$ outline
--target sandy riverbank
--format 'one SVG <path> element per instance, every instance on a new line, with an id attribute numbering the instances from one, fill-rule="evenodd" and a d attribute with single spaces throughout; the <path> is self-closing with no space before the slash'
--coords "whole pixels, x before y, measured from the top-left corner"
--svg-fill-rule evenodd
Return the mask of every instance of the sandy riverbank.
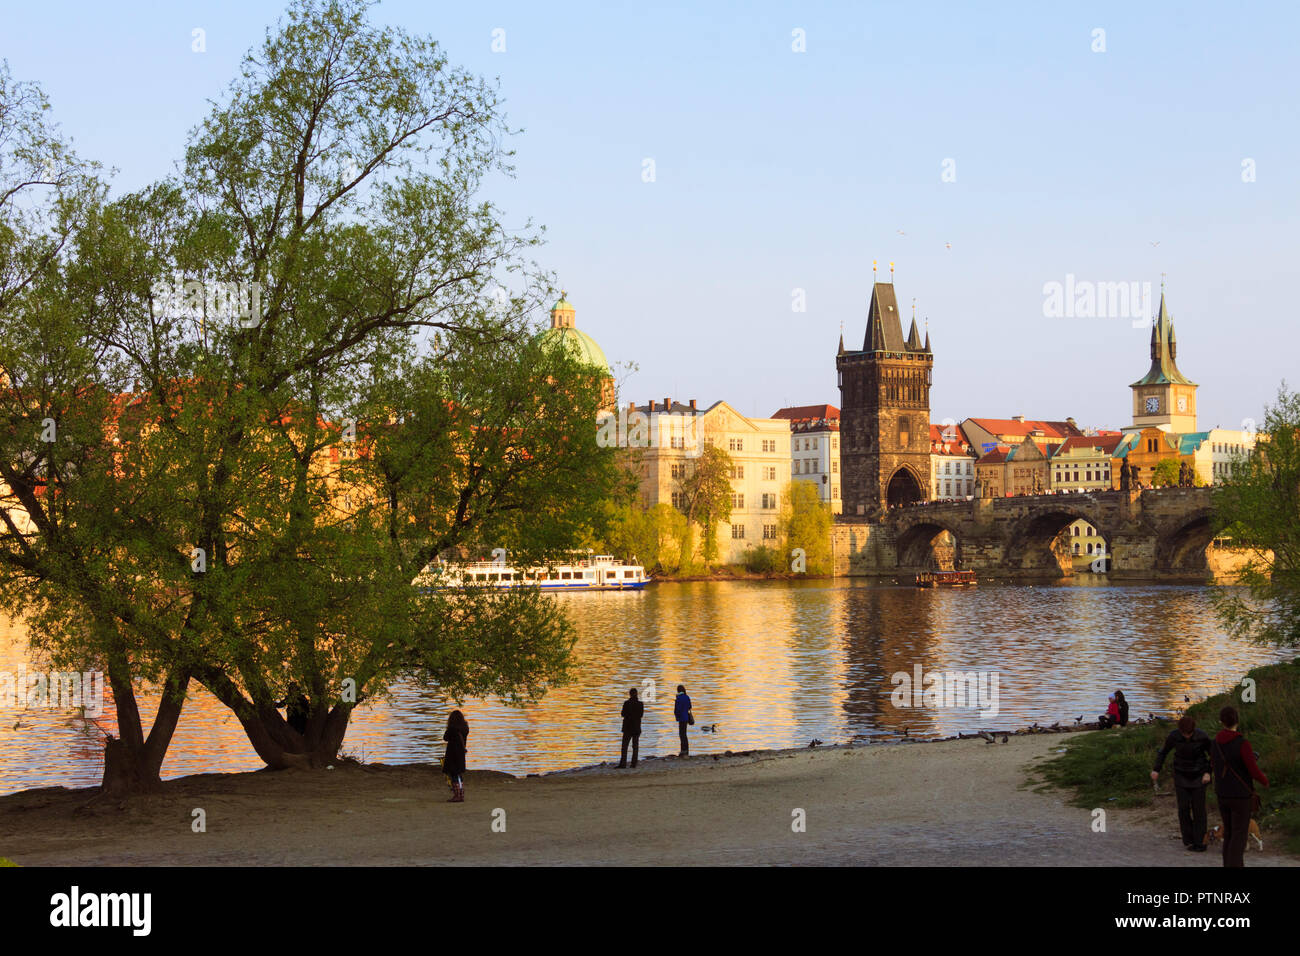
<path id="1" fill-rule="evenodd" d="M 1218 853 L 1188 854 L 1178 838 L 1170 797 L 1156 798 L 1158 811 L 1109 811 L 1107 833 L 1092 833 L 1090 812 L 1067 806 L 1060 794 L 1035 792 L 1025 784 L 1033 763 L 1063 745 L 1061 735 L 1013 736 L 1008 743 L 989 745 L 979 739 L 903 745 L 764 752 L 729 757 L 649 760 L 633 771 L 601 767 L 527 778 L 471 770 L 464 804 L 446 804 L 447 790 L 437 769 L 424 765 L 363 767 L 346 763 L 334 771 L 197 775 L 169 782 L 161 795 L 133 801 L 123 809 L 101 803 L 80 811 L 94 791 L 34 790 L 0 798 L 0 853 L 23 865 L 340 865 L 518 864 L 1089 865 L 1217 866 Z M 1296 865 L 1300 860 L 1281 855 L 1266 844 L 1266 853 L 1247 852 L 1247 865 Z M 193 809 L 206 811 L 207 833 L 191 831 Z M 806 812 L 806 832 L 791 831 L 796 808 Z M 505 811 L 506 832 L 493 832 L 494 809 Z"/>

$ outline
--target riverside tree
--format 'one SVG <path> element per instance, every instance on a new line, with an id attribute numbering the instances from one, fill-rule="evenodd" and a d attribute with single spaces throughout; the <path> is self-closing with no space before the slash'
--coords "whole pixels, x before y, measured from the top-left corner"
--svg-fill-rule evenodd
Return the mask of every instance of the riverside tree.
<path id="1" fill-rule="evenodd" d="M 124 681 L 165 678 L 177 701 L 195 679 L 233 711 L 260 757 L 271 767 L 319 766 L 336 759 L 353 709 L 408 675 L 455 696 L 496 693 L 509 700 L 531 699 L 566 676 L 573 629 L 551 600 L 534 591 L 422 593 L 410 583 L 435 556 L 509 548 L 521 564 L 573 547 L 591 510 L 616 481 L 613 454 L 594 440 L 599 384 L 564 351 L 540 346 L 529 317 L 551 289 L 524 257 L 537 237 L 506 229 L 495 206 L 476 197 L 486 176 L 509 171 L 505 124 L 493 89 L 450 64 L 433 41 L 368 23 L 364 2 L 297 2 L 244 65 L 228 93 L 191 137 L 181 176 L 108 205 L 89 218 L 61 277 L 51 276 L 15 319 L 32 323 L 21 375 L 32 382 L 58 376 L 48 399 L 62 410 L 55 449 L 10 453 L 36 531 L 14 545 L 44 557 L 27 563 L 61 570 L 42 579 L 48 644 L 63 654 L 95 656 L 119 647 Z M 136 747 L 124 734 L 125 760 L 106 759 L 105 784 L 119 791 L 156 785 L 162 754 Z M 35 423 L 44 396 L 27 402 L 20 433 Z M 64 601 L 77 612 L 59 621 Z"/>
<path id="2" fill-rule="evenodd" d="M 718 555 L 717 524 L 731 520 L 732 490 L 730 481 L 731 455 L 712 444 L 706 443 L 698 457 L 686 463 L 684 475 L 677 480 L 682 511 L 687 521 L 686 533 L 682 535 L 679 568 L 685 570 L 691 563 L 691 525 L 700 529 L 700 552 L 703 563 L 707 566 L 715 561 Z"/>
<path id="3" fill-rule="evenodd" d="M 807 572 L 811 574 L 828 574 L 831 566 L 830 534 L 832 519 L 829 505 L 822 501 L 815 485 L 804 481 L 795 481 L 787 484 L 784 489 L 780 525 L 781 533 L 785 540 L 787 556 L 796 547 L 804 552 Z"/>
<path id="4" fill-rule="evenodd" d="M 1213 596 L 1219 620 L 1230 634 L 1263 643 L 1291 646 L 1300 645 L 1300 394 L 1289 390 L 1283 382 L 1275 403 L 1266 409 L 1264 424 L 1250 453 L 1236 463 L 1212 490 L 1217 530 L 1230 535 L 1235 546 L 1248 549 L 1251 555 L 1240 571 L 1240 582 L 1248 588 L 1249 599 L 1238 589 L 1216 589 Z"/>

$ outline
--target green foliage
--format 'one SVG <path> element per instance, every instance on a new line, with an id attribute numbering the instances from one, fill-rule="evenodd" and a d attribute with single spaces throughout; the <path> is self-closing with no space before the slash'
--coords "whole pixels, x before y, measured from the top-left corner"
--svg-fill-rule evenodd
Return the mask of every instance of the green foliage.
<path id="1" fill-rule="evenodd" d="M 785 541 L 786 555 L 798 548 L 803 549 L 806 556 L 806 572 L 810 574 L 829 574 L 831 569 L 830 533 L 832 517 L 829 505 L 821 501 L 817 488 L 808 482 L 796 481 L 788 483 L 784 489 L 780 529 Z"/>
<path id="2" fill-rule="evenodd" d="M 1180 460 L 1171 458 L 1160 459 L 1153 471 L 1152 482 L 1152 487 L 1166 487 L 1177 486 L 1180 478 Z"/>
<path id="3" fill-rule="evenodd" d="M 764 545 L 748 547 L 744 552 L 743 563 L 746 569 L 753 573 L 769 573 L 788 570 L 782 552 L 775 548 Z"/>
<path id="4" fill-rule="evenodd" d="M 1241 716 L 1239 729 L 1248 738 L 1271 785 L 1266 789 L 1256 785 L 1263 799 L 1261 826 L 1282 833 L 1290 852 L 1300 852 L 1300 744 L 1296 740 L 1295 727 L 1300 725 L 1300 660 L 1256 668 L 1247 675 L 1255 681 L 1256 703 L 1242 702 L 1240 687 L 1191 706 L 1186 712 L 1197 720 L 1197 726 L 1213 736 L 1219 731 L 1218 712 L 1227 704 L 1237 708 Z M 1112 805 L 1123 807 L 1152 807 L 1153 791 L 1149 775 L 1157 753 L 1176 722 L 1166 721 L 1067 736 L 1065 754 L 1048 759 L 1036 771 L 1049 784 L 1075 790 L 1074 805 L 1087 808 Z M 1173 800 L 1166 799 L 1153 805 L 1169 809 L 1170 824 L 1175 826 Z M 1216 806 L 1213 784 L 1208 787 L 1208 805 Z M 1169 757 L 1162 772 L 1170 773 Z"/>
<path id="5" fill-rule="evenodd" d="M 698 527 L 700 534 L 700 558 L 706 568 L 717 561 L 719 551 L 717 539 L 718 524 L 730 521 L 732 504 L 732 490 L 730 476 L 732 461 L 729 453 L 712 444 L 705 444 L 698 458 L 687 462 L 687 474 L 678 480 L 678 487 L 684 503 L 682 509 L 688 524 Z M 692 563 L 691 536 L 687 534 L 681 538 L 678 568 L 687 569 Z"/>
<path id="6" fill-rule="evenodd" d="M 1243 588 L 1217 589 L 1212 596 L 1219 621 L 1231 635 L 1262 643 L 1289 646 L 1300 644 L 1300 394 L 1288 390 L 1283 382 L 1275 404 L 1266 409 L 1265 420 L 1252 454 L 1236 463 L 1213 493 L 1216 529 L 1230 534 L 1235 546 L 1251 550 L 1251 556 L 1239 573 Z"/>
<path id="7" fill-rule="evenodd" d="M 26 273 L 0 272 L 0 368 L 11 385 L 0 398 L 0 476 L 34 527 L 0 526 L 0 601 L 33 621 L 33 643 L 57 661 L 106 665 L 119 707 L 140 677 L 168 681 L 178 693 L 196 679 L 235 713 L 260 756 L 272 767 L 327 760 L 338 750 L 353 708 L 409 674 L 456 695 L 490 693 L 525 701 L 566 678 L 573 630 L 551 599 L 523 591 L 447 596 L 418 593 L 411 580 L 438 555 L 505 547 L 520 564 L 545 560 L 582 544 L 599 503 L 620 493 L 614 451 L 595 442 L 600 381 L 565 350 L 543 347 L 533 318 L 554 290 L 524 257 L 538 241 L 530 227 L 507 231 L 502 212 L 475 195 L 484 178 L 509 171 L 505 124 L 494 88 L 450 65 L 434 41 L 368 23 L 365 0 L 296 0 L 190 140 L 182 175 L 106 204 L 93 180 L 72 177 L 41 220 L 0 201 L 1 237 Z M 261 308 L 239 317 L 204 292 L 224 282 L 258 283 Z M 311 720 L 305 736 L 290 728 L 277 709 L 290 697 L 305 697 Z M 27 169 L 0 149 L 0 183 L 20 182 Z M 18 115 L 31 143 L 45 135 L 6 100 L 0 124 Z M 57 425 L 56 441 L 39 440 L 46 418 Z M 14 99 L 5 73 L 0 94 Z"/>
<path id="8" fill-rule="evenodd" d="M 15 863 L 7 858 L 0 857 L 0 868 L 9 867 L 18 867 L 20 864 Z"/>
<path id="9" fill-rule="evenodd" d="M 608 552 L 629 560 L 635 558 L 649 571 L 658 570 L 671 573 L 678 569 L 683 538 L 689 535 L 685 515 L 663 502 L 645 511 L 634 503 L 618 505 L 606 501 L 602 507 L 609 515 L 602 544 Z"/>

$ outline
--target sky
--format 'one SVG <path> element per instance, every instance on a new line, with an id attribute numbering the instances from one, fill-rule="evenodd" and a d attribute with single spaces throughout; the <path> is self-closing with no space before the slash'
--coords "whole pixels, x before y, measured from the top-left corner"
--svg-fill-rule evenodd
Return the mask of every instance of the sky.
<path id="1" fill-rule="evenodd" d="M 1296 322 L 1300 64 L 1294 53 L 1300 7 L 1294 4 L 1126 3 L 459 3 L 388 0 L 372 17 L 439 40 L 454 63 L 498 81 L 514 136 L 516 176 L 487 185 L 509 225 L 544 224 L 547 242 L 535 256 L 569 293 L 578 326 L 596 338 L 614 365 L 622 400 L 726 400 L 746 415 L 767 416 L 783 405 L 839 403 L 834 361 L 841 328 L 848 348 L 861 348 L 875 260 L 884 279 L 892 261 L 899 305 L 929 327 L 935 356 L 931 420 L 1013 416 L 1118 428 L 1131 422 L 1130 389 L 1149 367 L 1149 325 L 1131 315 L 1050 314 L 1048 284 L 1148 283 L 1156 300 L 1163 280 L 1178 336 L 1178 367 L 1199 386 L 1200 427 L 1236 428 L 1260 415 L 1283 381 L 1300 386 L 1300 335 Z M 39 81 L 81 154 L 115 168 L 117 192 L 139 188 L 173 171 L 193 127 L 235 76 L 238 62 L 283 12 L 282 2 L 0 2 L 0 51 L 16 79 Z"/>

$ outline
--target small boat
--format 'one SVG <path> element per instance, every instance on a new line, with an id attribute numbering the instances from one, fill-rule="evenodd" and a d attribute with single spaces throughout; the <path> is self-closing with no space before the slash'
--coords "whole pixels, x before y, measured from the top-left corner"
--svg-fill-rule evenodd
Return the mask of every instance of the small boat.
<path id="1" fill-rule="evenodd" d="M 413 583 L 423 591 L 475 587 L 509 588 L 516 587 L 536 587 L 548 591 L 641 590 L 652 580 L 645 572 L 644 567 L 634 562 L 622 562 L 609 555 L 591 555 L 565 563 L 546 567 L 519 569 L 503 561 L 480 561 L 463 564 L 437 563 L 428 567 Z"/>
<path id="2" fill-rule="evenodd" d="M 915 583 L 917 587 L 925 588 L 944 587 L 965 587 L 977 585 L 976 573 L 970 569 L 962 571 L 935 571 L 923 572 L 917 575 Z"/>

